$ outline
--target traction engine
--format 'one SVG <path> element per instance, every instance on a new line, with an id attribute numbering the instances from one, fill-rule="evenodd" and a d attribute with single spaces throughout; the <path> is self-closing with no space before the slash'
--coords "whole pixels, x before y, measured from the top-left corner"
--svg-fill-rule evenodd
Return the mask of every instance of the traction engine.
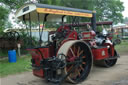
<path id="1" fill-rule="evenodd" d="M 39 42 L 39 46 L 37 47 L 32 46 L 31 48 L 27 48 L 27 49 L 30 53 L 32 57 L 31 61 L 32 63 L 33 73 L 34 75 L 45 79 L 49 82 L 59 85 L 65 80 L 67 80 L 72 83 L 76 84 L 81 82 L 85 80 L 88 76 L 92 68 L 93 64 L 93 63 L 97 65 L 106 67 L 110 67 L 115 65 L 117 61 L 118 55 L 114 47 L 115 43 L 113 42 L 111 37 L 106 33 L 98 33 L 96 29 L 96 25 L 102 25 L 105 23 L 96 23 L 96 13 L 92 11 L 87 10 L 77 9 L 65 7 L 55 6 L 43 4 L 35 3 L 28 3 L 21 7 L 16 13 L 16 17 L 21 20 L 26 24 L 27 20 L 29 21 L 30 37 L 31 40 L 32 38 L 32 30 L 31 21 L 36 22 L 36 24 L 38 20 L 39 24 L 39 34 L 40 38 Z M 42 46 L 41 43 L 41 34 L 43 33 L 43 29 L 44 28 L 40 29 L 40 24 L 43 20 L 43 25 L 44 25 L 46 21 L 52 21 L 56 20 L 60 21 L 60 17 L 61 18 L 62 26 L 60 26 L 57 30 L 53 32 L 49 32 L 48 38 L 48 42 L 47 44 Z M 92 21 L 89 23 L 78 23 L 80 22 L 78 17 L 85 17 L 90 19 Z M 64 26 L 64 21 L 66 16 L 71 16 L 73 17 L 72 24 L 65 24 Z M 79 30 L 76 30 L 76 28 L 79 28 Z M 40 20 L 43 19 L 42 21 Z M 26 28 L 28 27 L 27 25 Z M 30 43 L 31 44 L 32 40 Z"/>
<path id="2" fill-rule="evenodd" d="M 114 48 L 114 44 L 109 36 L 109 35 L 100 34 L 96 34 L 95 31 L 91 30 L 92 31 L 83 31 L 78 33 L 76 30 L 72 30 L 70 26 L 65 26 L 67 25 L 59 27 L 55 33 L 50 35 L 51 40 L 49 44 L 45 46 L 39 47 L 41 48 L 28 49 L 31 53 L 32 57 L 32 61 L 33 71 L 34 75 L 44 78 L 46 78 L 46 80 L 51 82 L 54 83 L 59 83 L 59 84 L 65 79 L 66 79 L 72 83 L 78 83 L 84 80 L 88 75 L 91 70 L 93 63 L 93 62 L 97 65 L 106 67 L 110 67 L 116 64 L 117 60 L 118 56 L 119 57 L 115 49 Z"/>

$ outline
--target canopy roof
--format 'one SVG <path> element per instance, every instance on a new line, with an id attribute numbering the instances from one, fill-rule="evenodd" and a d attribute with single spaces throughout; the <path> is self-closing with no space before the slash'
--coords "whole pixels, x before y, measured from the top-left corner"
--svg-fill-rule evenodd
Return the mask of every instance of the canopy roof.
<path id="1" fill-rule="evenodd" d="M 98 26 L 107 25 L 112 25 L 113 23 L 113 21 L 104 21 L 100 22 L 96 22 L 97 27 Z M 86 26 L 87 24 L 90 25 L 92 24 L 89 22 L 84 22 L 86 23 L 73 24 L 66 24 L 66 26 L 72 26 L 76 27 L 79 26 Z"/>
<path id="2" fill-rule="evenodd" d="M 17 10 L 15 15 L 17 16 L 15 17 L 22 20 L 24 15 L 25 17 L 24 19 L 28 20 L 29 19 L 29 15 L 30 13 L 30 17 L 32 21 L 34 21 L 38 20 L 38 13 L 40 16 L 40 20 L 44 19 L 44 18 L 47 13 L 48 17 L 48 20 L 52 21 L 56 20 L 61 19 L 61 17 L 65 15 L 69 16 L 73 16 L 86 17 L 90 18 L 93 17 L 93 11 L 85 10 L 81 9 L 71 8 L 59 6 L 48 5 L 44 4 L 34 3 L 28 3 L 22 6 L 22 7 Z"/>

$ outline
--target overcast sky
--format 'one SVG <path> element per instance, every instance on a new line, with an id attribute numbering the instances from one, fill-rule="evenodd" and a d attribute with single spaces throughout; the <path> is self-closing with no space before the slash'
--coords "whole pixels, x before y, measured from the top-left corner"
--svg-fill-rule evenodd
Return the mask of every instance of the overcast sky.
<path id="1" fill-rule="evenodd" d="M 120 0 L 125 3 L 123 4 L 125 8 L 123 14 L 124 17 L 128 17 L 128 0 Z"/>

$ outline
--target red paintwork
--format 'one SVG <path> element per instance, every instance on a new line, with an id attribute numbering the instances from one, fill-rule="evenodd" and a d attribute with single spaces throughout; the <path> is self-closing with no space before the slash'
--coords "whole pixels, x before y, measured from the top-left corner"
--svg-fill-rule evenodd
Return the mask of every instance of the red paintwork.
<path id="1" fill-rule="evenodd" d="M 73 56 L 67 59 L 67 61 L 74 62 L 72 61 L 76 61 L 74 60 L 78 57 L 77 56 Z"/>
<path id="2" fill-rule="evenodd" d="M 36 60 L 35 61 L 35 64 L 36 66 L 40 66 L 40 61 L 43 59 L 40 53 L 37 49 L 27 49 L 30 53 L 32 57 L 32 59 Z M 43 72 L 43 70 L 39 70 L 33 69 L 33 74 L 39 77 L 44 77 Z"/>
<path id="3" fill-rule="evenodd" d="M 76 31 L 74 31 L 70 32 L 67 36 L 66 39 L 64 39 L 61 43 L 60 47 L 66 42 L 72 40 L 77 40 L 77 37 L 78 35 Z M 58 53 L 59 48 L 57 51 Z"/>
<path id="4" fill-rule="evenodd" d="M 57 29 L 57 33 L 58 32 L 66 31 L 67 32 L 66 35 L 67 36 L 71 31 L 70 27 L 68 26 L 61 26 Z"/>
<path id="5" fill-rule="evenodd" d="M 67 31 L 69 32 L 66 36 L 66 37 L 61 43 L 61 45 L 62 45 L 66 42 L 70 40 L 77 40 L 79 38 L 77 37 L 78 35 L 76 31 Z M 66 26 L 65 26 L 66 29 L 70 28 Z M 60 46 L 60 47 L 61 47 L 62 46 Z"/>
<path id="6" fill-rule="evenodd" d="M 76 61 L 74 60 L 78 58 L 77 54 L 78 50 L 79 49 L 75 49 L 72 47 L 68 50 L 72 49 L 73 53 L 74 51 L 74 56 L 71 51 L 68 51 L 68 55 L 66 55 L 70 57 L 67 58 L 67 61 L 72 62 Z"/>
<path id="7" fill-rule="evenodd" d="M 75 31 L 70 32 L 67 36 L 66 39 L 69 38 L 69 39 L 73 39 L 77 40 L 77 32 Z"/>
<path id="8" fill-rule="evenodd" d="M 57 30 L 57 32 L 61 32 L 63 30 L 67 30 L 71 31 L 69 26 L 60 26 Z"/>
<path id="9" fill-rule="evenodd" d="M 87 39 L 88 40 L 92 39 L 92 37 L 91 32 L 82 32 L 81 35 L 82 35 L 82 39 Z"/>
<path id="10" fill-rule="evenodd" d="M 110 49 L 109 57 L 113 57 L 114 55 L 114 46 L 113 45 L 109 43 L 105 43 L 104 46 L 110 46 L 109 50 Z"/>
<path id="11" fill-rule="evenodd" d="M 101 60 L 109 57 L 108 52 L 107 46 L 105 49 L 105 47 L 103 48 L 94 48 L 93 47 L 92 52 L 94 59 L 95 60 Z"/>
<path id="12" fill-rule="evenodd" d="M 93 30 L 91 31 L 87 32 L 89 31 L 82 32 L 81 31 L 82 39 L 88 40 L 95 39 L 93 38 L 97 35 L 96 34 Z"/>
<path id="13" fill-rule="evenodd" d="M 47 48 L 49 47 L 44 47 L 43 49 L 43 47 L 31 49 L 27 49 L 30 53 L 32 57 L 32 59 L 36 60 L 35 61 L 35 65 L 39 67 L 40 65 L 40 61 L 43 59 L 45 59 L 49 57 L 54 56 L 54 51 L 52 45 L 51 47 Z M 38 70 L 37 69 L 33 69 L 33 74 L 39 77 L 43 77 L 42 78 L 44 77 L 44 73 L 42 69 Z M 42 56 L 41 54 L 42 52 Z"/>

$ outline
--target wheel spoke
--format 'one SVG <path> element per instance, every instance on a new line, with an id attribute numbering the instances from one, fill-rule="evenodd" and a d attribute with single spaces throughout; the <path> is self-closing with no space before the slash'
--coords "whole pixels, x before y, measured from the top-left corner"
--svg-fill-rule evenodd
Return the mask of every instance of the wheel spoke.
<path id="1" fill-rule="evenodd" d="M 77 75 L 76 68 L 74 72 L 70 74 L 70 76 L 72 79 L 76 79 Z"/>
<path id="2" fill-rule="evenodd" d="M 77 71 L 79 76 L 80 76 L 80 72 L 78 68 Z"/>
<path id="3" fill-rule="evenodd" d="M 68 68 L 67 69 L 68 72 L 72 69 L 73 65 L 72 65 Z"/>
<path id="4" fill-rule="evenodd" d="M 80 47 L 78 47 L 77 56 L 78 57 L 79 57 Z"/>
<path id="5" fill-rule="evenodd" d="M 75 56 L 74 52 L 73 51 L 71 47 L 70 50 L 73 56 Z"/>
<path id="6" fill-rule="evenodd" d="M 81 63 L 85 65 L 86 63 L 87 62 L 83 62 Z"/>
<path id="7" fill-rule="evenodd" d="M 77 70 L 77 67 L 75 70 L 74 79 L 76 79 L 76 78 L 79 74 Z"/>
<path id="8" fill-rule="evenodd" d="M 83 69 L 82 65 L 80 65 L 80 69 L 83 71 L 84 71 L 84 67 Z"/>
<path id="9" fill-rule="evenodd" d="M 82 58 L 86 58 L 86 56 L 82 56 Z"/>
<path id="10" fill-rule="evenodd" d="M 79 54 L 79 56 L 85 51 L 82 50 Z"/>
<path id="11" fill-rule="evenodd" d="M 73 47 L 73 51 L 75 52 L 76 48 L 75 44 Z"/>

